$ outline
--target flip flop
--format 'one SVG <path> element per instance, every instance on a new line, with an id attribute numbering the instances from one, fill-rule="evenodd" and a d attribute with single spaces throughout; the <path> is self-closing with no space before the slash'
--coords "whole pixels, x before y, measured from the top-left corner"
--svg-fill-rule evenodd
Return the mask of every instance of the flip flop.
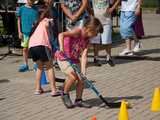
<path id="1" fill-rule="evenodd" d="M 42 95 L 40 94 L 44 93 L 43 89 L 39 89 L 41 90 L 36 90 L 34 93 L 34 95 Z"/>
<path id="2" fill-rule="evenodd" d="M 61 96 L 62 92 L 61 91 L 57 91 L 55 92 L 51 92 L 50 94 L 52 97 Z"/>

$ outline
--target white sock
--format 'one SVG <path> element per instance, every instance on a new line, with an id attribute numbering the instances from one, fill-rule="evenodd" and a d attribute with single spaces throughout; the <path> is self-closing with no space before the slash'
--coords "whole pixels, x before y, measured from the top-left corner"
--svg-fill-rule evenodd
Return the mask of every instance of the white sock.
<path id="1" fill-rule="evenodd" d="M 107 62 L 110 58 L 111 60 L 111 56 L 109 55 L 106 56 Z"/>

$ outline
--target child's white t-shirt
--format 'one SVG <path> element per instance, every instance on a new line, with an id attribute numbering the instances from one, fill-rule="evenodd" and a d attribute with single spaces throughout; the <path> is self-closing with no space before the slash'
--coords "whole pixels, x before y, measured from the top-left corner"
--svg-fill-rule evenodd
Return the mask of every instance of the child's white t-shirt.
<path id="1" fill-rule="evenodd" d="M 135 11 L 138 4 L 138 0 L 122 0 L 121 3 L 121 11 Z"/>
<path id="2" fill-rule="evenodd" d="M 108 13 L 107 15 L 106 9 L 109 7 L 109 0 L 92 0 L 93 8 L 95 17 L 96 17 L 100 20 L 103 25 L 107 24 L 111 24 L 111 17 Z"/>

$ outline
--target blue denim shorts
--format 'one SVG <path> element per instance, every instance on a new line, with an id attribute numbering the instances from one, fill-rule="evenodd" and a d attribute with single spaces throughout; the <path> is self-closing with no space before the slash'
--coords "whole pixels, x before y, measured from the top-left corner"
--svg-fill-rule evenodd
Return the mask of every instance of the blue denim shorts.
<path id="1" fill-rule="evenodd" d="M 120 31 L 122 39 L 126 39 L 131 38 L 135 35 L 135 33 L 133 29 L 133 26 L 136 20 L 136 16 L 134 11 L 121 11 L 120 22 Z"/>

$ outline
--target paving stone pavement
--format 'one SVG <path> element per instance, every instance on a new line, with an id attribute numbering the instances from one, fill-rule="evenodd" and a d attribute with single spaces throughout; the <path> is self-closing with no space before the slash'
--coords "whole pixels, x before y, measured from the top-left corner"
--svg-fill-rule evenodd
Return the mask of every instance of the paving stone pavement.
<path id="1" fill-rule="evenodd" d="M 143 47 L 140 53 L 141 56 L 145 56 L 154 57 L 154 59 L 139 60 L 119 59 L 115 59 L 116 67 L 111 67 L 105 63 L 102 67 L 97 67 L 93 66 L 93 64 L 89 64 L 87 71 L 87 75 L 89 79 L 97 81 L 94 84 L 107 100 L 118 102 L 120 102 L 123 98 L 130 102 L 133 106 L 133 108 L 128 110 L 130 120 L 160 120 L 160 112 L 154 113 L 150 111 L 150 107 L 154 88 L 160 87 L 160 62 L 156 58 L 160 57 L 160 16 L 153 14 L 144 14 L 143 17 L 146 37 L 141 40 Z M 32 69 L 33 64 L 30 59 L 30 71 L 23 73 L 19 73 L 17 69 L 22 62 L 23 61 L 22 56 L 8 56 L 1 60 L 0 61 L 0 120 L 90 120 L 93 115 L 96 115 L 97 120 L 117 120 L 118 116 L 119 108 L 115 109 L 100 108 L 101 100 L 98 99 L 94 93 L 87 89 L 84 90 L 84 100 L 94 106 L 90 109 L 80 108 L 69 109 L 69 110 L 65 108 L 60 98 L 61 97 L 52 97 L 47 94 L 48 93 L 37 96 L 33 95 L 34 91 L 34 85 L 35 73 Z M 118 44 L 113 49 L 113 56 L 115 56 L 124 48 L 124 44 Z M 65 78 L 65 77 L 59 70 L 55 70 L 56 77 Z M 72 101 L 75 97 L 75 93 L 74 89 L 71 93 Z M 49 85 L 44 86 L 46 91 L 50 91 Z M 6 48 L 0 48 L 0 53 L 5 52 Z M 91 57 L 89 57 L 89 62 L 91 63 L 94 59 Z M 99 54 L 103 56 L 104 53 L 103 49 Z M 62 83 L 57 83 L 57 87 L 62 86 Z M 89 53 L 90 56 L 94 53 Z"/>

